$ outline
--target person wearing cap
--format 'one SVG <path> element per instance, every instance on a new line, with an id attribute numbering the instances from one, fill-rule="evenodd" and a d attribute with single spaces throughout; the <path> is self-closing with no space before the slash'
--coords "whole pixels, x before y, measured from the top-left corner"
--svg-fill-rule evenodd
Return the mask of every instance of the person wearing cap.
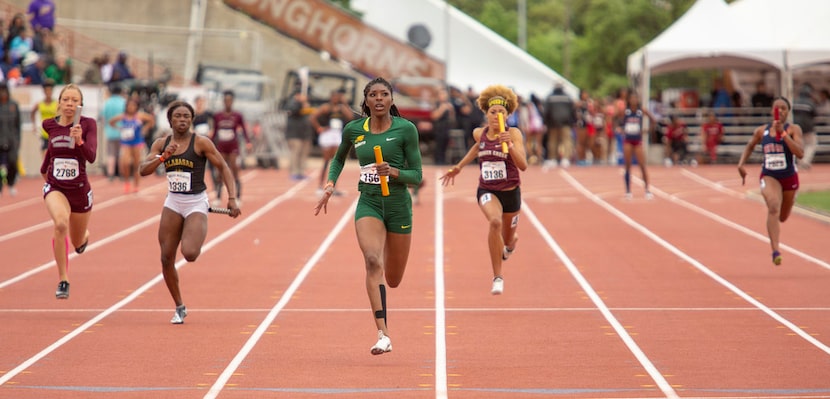
<path id="1" fill-rule="evenodd" d="M 503 294 L 504 284 L 502 269 L 502 262 L 507 260 L 516 248 L 518 220 L 521 206 L 520 172 L 526 170 L 528 165 L 522 132 L 513 126 L 502 131 L 504 121 L 518 109 L 518 96 L 510 89 L 501 85 L 493 85 L 482 91 L 477 101 L 479 108 L 485 112 L 486 125 L 473 130 L 474 144 L 462 160 L 452 167 L 440 178 L 444 186 L 454 183 L 454 179 L 465 165 L 478 158 L 479 168 L 479 183 L 476 195 L 478 204 L 488 222 L 488 246 L 493 276 L 491 294 L 498 295 Z"/>

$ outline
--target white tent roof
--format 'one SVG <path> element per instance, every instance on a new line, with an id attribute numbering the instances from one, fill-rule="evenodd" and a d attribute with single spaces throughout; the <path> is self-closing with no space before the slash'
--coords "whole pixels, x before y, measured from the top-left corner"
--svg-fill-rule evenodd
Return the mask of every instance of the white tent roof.
<path id="1" fill-rule="evenodd" d="M 818 63 L 830 63 L 830 3 L 826 0 L 789 0 L 785 3 L 778 0 L 740 0 L 728 5 L 736 26 L 746 28 L 752 35 L 752 42 L 747 44 L 757 47 L 766 47 L 779 54 L 781 68 L 798 68 Z"/>
<path id="2" fill-rule="evenodd" d="M 492 84 L 502 84 L 513 88 L 516 93 L 526 97 L 533 92 L 542 98 L 550 93 L 556 83 L 562 83 L 566 92 L 573 97 L 578 96 L 578 88 L 556 72 L 508 41 L 460 11 L 439 0 L 352 0 L 351 6 L 363 13 L 361 20 L 407 43 L 409 28 L 416 24 L 424 25 L 431 34 L 431 44 L 424 50 L 432 56 L 446 62 L 448 83 L 463 90 L 470 86 L 479 91 Z"/>
<path id="3" fill-rule="evenodd" d="M 644 47 L 628 57 L 628 70 L 630 75 L 640 74 L 644 68 L 654 74 L 699 68 L 738 68 L 768 66 L 779 68 L 781 64 L 781 53 L 755 44 L 757 40 L 753 38 L 751 32 L 741 29 L 734 29 L 736 22 L 731 9 L 723 0 L 698 0 L 683 16 Z"/>
<path id="4" fill-rule="evenodd" d="M 648 94 L 650 75 L 676 71 L 703 68 L 764 69 L 772 67 L 780 72 L 782 77 L 782 92 L 789 97 L 792 93 L 793 69 L 821 63 L 830 63 L 830 0 L 739 0 L 727 6 L 723 0 L 698 0 L 695 4 L 678 20 L 648 44 L 628 56 L 628 74 L 638 79 L 645 98 Z"/>

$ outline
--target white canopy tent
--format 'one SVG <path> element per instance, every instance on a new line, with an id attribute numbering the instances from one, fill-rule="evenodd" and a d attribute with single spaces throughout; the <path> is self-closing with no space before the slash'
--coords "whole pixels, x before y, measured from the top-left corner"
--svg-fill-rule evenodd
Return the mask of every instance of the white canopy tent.
<path id="1" fill-rule="evenodd" d="M 449 84 L 456 85 L 463 90 L 470 86 L 479 91 L 491 84 L 502 84 L 512 87 L 518 95 L 527 96 L 532 93 L 544 98 L 549 94 L 557 83 L 561 83 L 566 93 L 576 99 L 579 89 L 555 71 L 507 40 L 442 0 L 352 0 L 351 5 L 362 13 L 363 21 L 404 42 L 409 42 L 409 28 L 420 25 L 429 39 L 425 51 L 432 56 L 445 62 L 447 73 L 446 79 Z"/>
<path id="2" fill-rule="evenodd" d="M 792 71 L 797 68 L 830 61 L 830 23 L 830 3 L 826 0 L 790 0 L 785 3 L 778 0 L 740 0 L 727 6 L 723 0 L 698 0 L 683 16 L 648 44 L 628 57 L 628 75 L 637 83 L 643 96 L 647 101 L 651 75 L 698 68 L 775 69 L 781 74 L 781 92 L 788 96 L 792 94 Z"/>

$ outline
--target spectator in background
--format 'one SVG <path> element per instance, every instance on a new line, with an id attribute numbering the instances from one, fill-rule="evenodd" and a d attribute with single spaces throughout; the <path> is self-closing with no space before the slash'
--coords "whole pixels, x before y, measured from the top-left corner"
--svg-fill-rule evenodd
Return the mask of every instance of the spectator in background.
<path id="1" fill-rule="evenodd" d="M 794 99 L 792 108 L 793 118 L 793 122 L 801 127 L 802 131 L 803 149 L 803 156 L 798 165 L 804 169 L 810 169 L 815 153 L 818 142 L 815 127 L 815 118 L 817 115 L 817 106 L 813 98 L 813 87 L 809 84 L 803 84 L 799 92 L 799 96 Z"/>
<path id="2" fill-rule="evenodd" d="M 455 124 L 455 111 L 453 106 L 449 99 L 449 95 L 446 88 L 442 87 L 437 89 L 437 100 L 433 109 L 430 114 L 433 123 L 434 151 L 434 165 L 447 165 L 446 152 L 449 141 L 449 131 Z"/>
<path id="3" fill-rule="evenodd" d="M 29 52 L 24 59 L 22 64 L 23 68 L 22 75 L 24 85 L 42 85 L 46 78 L 45 76 L 46 60 L 34 52 Z"/>
<path id="4" fill-rule="evenodd" d="M 11 61 L 16 64 L 20 64 L 25 61 L 25 57 L 28 53 L 33 52 L 33 41 L 31 31 L 24 29 L 21 33 L 13 38 L 10 43 L 9 51 L 12 57 Z"/>
<path id="5" fill-rule="evenodd" d="M 724 134 L 724 127 L 719 121 L 714 111 L 710 110 L 706 113 L 707 121 L 701 127 L 701 131 L 700 135 L 704 151 L 699 156 L 699 164 L 704 162 L 703 156 L 706 155 L 709 163 L 713 164 L 717 163 L 717 146 L 722 142 Z"/>
<path id="6" fill-rule="evenodd" d="M 819 101 L 817 107 L 817 113 L 822 116 L 826 117 L 830 117 L 830 91 L 827 89 L 822 89 L 819 93 Z"/>
<path id="7" fill-rule="evenodd" d="M 11 49 L 11 44 L 12 40 L 21 35 L 26 29 L 26 20 L 24 15 L 20 13 L 14 15 L 10 24 L 9 25 L 7 34 L 5 38 L 4 45 L 4 51 L 7 52 Z"/>
<path id="8" fill-rule="evenodd" d="M 290 160 L 289 164 L 290 176 L 291 180 L 302 180 L 306 178 L 305 173 L 305 162 L 308 155 L 312 137 L 313 128 L 309 119 L 309 115 L 312 110 L 307 97 L 301 90 L 296 90 L 292 97 L 287 100 L 283 108 L 287 112 L 286 131 L 286 138 L 288 142 L 290 154 Z"/>
<path id="9" fill-rule="evenodd" d="M 724 86 L 723 78 L 718 78 L 714 80 L 714 86 L 711 95 L 711 108 L 728 108 L 732 106 L 732 99 L 729 93 Z"/>
<path id="10" fill-rule="evenodd" d="M 671 166 L 674 164 L 679 164 L 684 161 L 687 154 L 687 126 L 679 119 L 677 115 L 669 115 L 670 123 L 666 126 L 663 140 L 665 147 L 665 154 L 664 165 Z"/>
<path id="11" fill-rule="evenodd" d="M 94 57 L 91 62 L 87 68 L 84 72 L 81 84 L 99 84 L 103 83 L 101 76 L 101 56 L 97 57 Z"/>
<path id="12" fill-rule="evenodd" d="M 108 121 L 125 112 L 126 104 L 126 98 L 123 94 L 123 88 L 118 84 L 113 84 L 109 86 L 110 95 L 104 103 L 101 113 L 101 119 L 104 125 L 106 164 L 106 174 L 111 182 L 114 180 L 117 174 L 117 169 L 121 144 L 121 137 L 119 129 L 109 124 Z"/>
<path id="13" fill-rule="evenodd" d="M 48 133 L 42 127 L 42 122 L 45 120 L 51 119 L 57 116 L 58 108 L 58 104 L 53 97 L 54 82 L 47 79 L 43 84 L 44 99 L 37 104 L 32 110 L 31 115 L 31 121 L 33 126 L 41 128 L 37 129 L 42 142 L 41 150 L 43 156 L 48 147 Z"/>
<path id="14" fill-rule="evenodd" d="M 55 58 L 54 62 L 49 64 L 44 71 L 46 78 L 53 80 L 56 84 L 61 85 L 72 83 L 72 75 L 71 60 L 67 57 L 63 55 L 59 55 Z"/>
<path id="15" fill-rule="evenodd" d="M 108 53 L 104 53 L 99 59 L 101 83 L 107 83 L 111 82 L 113 74 L 113 65 L 110 61 L 110 56 Z"/>
<path id="16" fill-rule="evenodd" d="M 40 32 L 41 29 L 46 29 L 50 31 L 54 31 L 55 21 L 55 4 L 53 0 L 31 0 L 29 4 L 27 13 L 29 17 L 29 21 L 32 28 L 35 32 Z"/>
<path id="17" fill-rule="evenodd" d="M 8 86 L 4 83 L 0 85 L 0 194 L 4 185 L 9 186 L 9 194 L 14 197 L 17 193 L 15 187 L 18 171 L 18 156 L 21 138 L 21 120 L 19 107 L 17 103 L 11 99 Z"/>
<path id="18" fill-rule="evenodd" d="M 771 95 L 766 92 L 766 86 L 764 81 L 759 81 L 756 85 L 756 92 L 752 95 L 751 100 L 751 106 L 758 108 L 769 108 L 772 106 L 773 98 Z M 766 115 L 766 109 L 763 114 Z"/>
<path id="19" fill-rule="evenodd" d="M 537 104 L 540 102 L 538 98 L 535 94 L 531 94 L 529 101 L 520 101 L 518 112 L 519 114 L 519 129 L 524 133 L 526 141 L 526 146 L 529 164 L 533 165 L 539 162 L 542 158 L 542 139 L 545 128 L 540 111 Z"/>
<path id="20" fill-rule="evenodd" d="M 572 127 L 575 121 L 575 111 L 573 102 L 569 96 L 565 93 L 562 83 L 557 83 L 552 92 L 546 99 L 543 120 L 548 129 L 547 150 L 547 158 L 543 165 L 546 168 L 555 167 L 560 164 L 564 167 L 569 167 L 573 149 L 572 132 Z"/>
<path id="21" fill-rule="evenodd" d="M 110 81 L 117 82 L 134 79 L 134 76 L 131 72 L 127 64 L 127 54 L 123 51 L 118 54 L 116 62 L 112 66 L 112 75 Z"/>

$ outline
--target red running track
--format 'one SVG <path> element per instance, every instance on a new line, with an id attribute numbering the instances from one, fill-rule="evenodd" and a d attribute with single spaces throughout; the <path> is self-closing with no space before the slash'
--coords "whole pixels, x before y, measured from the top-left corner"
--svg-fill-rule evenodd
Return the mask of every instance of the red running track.
<path id="1" fill-rule="evenodd" d="M 389 293 L 389 322 L 394 351 L 375 357 L 368 352 L 376 337 L 363 283 L 364 271 L 352 224 L 357 167 L 349 163 L 340 182 L 347 195 L 331 199 L 327 215 L 313 216 L 315 183 L 291 181 L 283 170 L 245 170 L 243 216 L 236 220 L 212 214 L 204 252 L 194 264 L 179 260 L 182 291 L 190 313 L 184 325 L 169 325 L 174 306 L 161 279 L 156 231 L 165 187 L 162 178 L 148 177 L 138 194 L 122 195 L 120 185 L 96 177 L 90 244 L 85 254 L 71 257 L 71 299 L 54 300 L 57 277 L 49 245 L 52 229 L 40 197 L 40 180 L 23 179 L 16 198 L 0 197 L 0 315 L 0 398 L 316 398 L 830 398 L 830 253 L 827 218 L 800 212 L 782 226 L 784 265 L 772 266 L 757 182 L 741 186 L 734 166 L 650 168 L 654 200 L 645 200 L 636 183 L 634 200 L 623 200 L 621 171 L 616 166 L 544 171 L 533 166 L 523 176 L 519 248 L 505 265 L 505 295 L 489 295 L 491 272 L 486 250 L 486 223 L 475 203 L 476 167 L 466 167 L 453 186 L 441 190 L 436 184 L 440 169 L 426 167 L 427 184 L 415 209 L 412 251 L 403 284 Z M 804 189 L 830 187 L 830 167 L 821 164 L 800 175 Z"/>

